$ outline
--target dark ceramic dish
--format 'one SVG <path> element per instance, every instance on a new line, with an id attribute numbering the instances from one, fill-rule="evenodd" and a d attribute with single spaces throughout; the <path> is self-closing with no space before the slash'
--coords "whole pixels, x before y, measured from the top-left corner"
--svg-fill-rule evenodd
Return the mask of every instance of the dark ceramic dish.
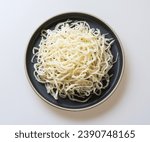
<path id="1" fill-rule="evenodd" d="M 27 77 L 31 85 L 34 90 L 43 100 L 52 105 L 59 108 L 67 110 L 72 110 L 76 111 L 79 110 L 83 110 L 91 108 L 101 103 L 107 99 L 114 91 L 117 87 L 121 79 L 123 73 L 124 65 L 124 57 L 121 45 L 118 38 L 112 29 L 105 23 L 99 19 L 90 15 L 82 13 L 66 13 L 54 17 L 43 23 L 35 32 L 31 38 L 28 45 L 25 58 L 25 65 Z M 100 29 L 101 33 L 103 34 L 108 33 L 107 37 L 115 39 L 115 41 L 112 46 L 111 49 L 114 58 L 118 55 L 117 61 L 113 66 L 109 72 L 109 74 L 113 74 L 113 75 L 110 80 L 109 86 L 106 89 L 102 90 L 102 92 L 100 96 L 93 95 L 87 102 L 83 103 L 82 103 L 71 101 L 68 98 L 64 99 L 60 98 L 56 101 L 51 95 L 46 92 L 46 89 L 44 85 L 40 83 L 34 78 L 33 73 L 34 69 L 33 67 L 33 63 L 31 63 L 31 59 L 33 55 L 32 52 L 33 47 L 37 46 L 37 48 L 41 38 L 41 30 L 46 29 L 52 29 L 56 26 L 55 25 L 59 23 L 68 20 L 66 19 L 77 20 L 83 20 L 87 22 L 88 22 L 91 27 Z"/>

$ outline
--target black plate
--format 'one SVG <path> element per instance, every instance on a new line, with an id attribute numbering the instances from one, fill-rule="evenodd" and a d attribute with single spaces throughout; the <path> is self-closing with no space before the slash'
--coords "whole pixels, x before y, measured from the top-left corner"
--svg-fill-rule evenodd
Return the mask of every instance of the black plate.
<path id="1" fill-rule="evenodd" d="M 35 91 L 41 98 L 47 102 L 52 105 L 63 109 L 72 110 L 81 110 L 93 107 L 102 102 L 111 95 L 116 88 L 121 78 L 124 66 L 123 53 L 121 46 L 117 37 L 110 27 L 105 23 L 99 19 L 96 18 L 90 15 L 89 15 L 82 13 L 66 13 L 54 17 L 50 19 L 41 25 L 35 32 L 31 38 L 28 45 L 26 53 L 25 62 L 27 76 L 32 87 Z M 87 22 L 88 22 L 91 27 L 100 29 L 102 34 L 109 33 L 108 37 L 115 39 L 115 41 L 112 46 L 111 49 L 114 58 L 116 57 L 118 52 L 118 59 L 117 61 L 109 72 L 110 74 L 114 74 L 110 80 L 109 86 L 105 89 L 103 90 L 101 95 L 99 96 L 93 95 L 87 102 L 83 103 L 75 102 L 68 99 L 64 99 L 60 98 L 61 99 L 56 100 L 49 94 L 47 94 L 45 86 L 37 81 L 34 77 L 33 74 L 34 69 L 33 67 L 33 63 L 31 63 L 31 59 L 33 55 L 32 52 L 33 47 L 37 46 L 37 48 L 41 38 L 41 30 L 46 29 L 53 29 L 57 23 L 58 23 L 68 20 L 66 19 L 77 20 L 83 20 Z"/>

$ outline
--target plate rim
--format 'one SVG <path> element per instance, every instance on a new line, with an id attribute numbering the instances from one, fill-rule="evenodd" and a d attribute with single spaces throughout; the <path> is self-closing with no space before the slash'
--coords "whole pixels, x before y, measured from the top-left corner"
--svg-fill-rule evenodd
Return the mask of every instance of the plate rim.
<path id="1" fill-rule="evenodd" d="M 44 101 L 48 104 L 55 108 L 68 111 L 75 111 L 73 112 L 79 111 L 83 111 L 88 110 L 94 108 L 99 105 L 103 103 L 114 94 L 120 83 L 123 77 L 123 75 L 125 68 L 125 55 L 122 43 L 118 35 L 117 34 L 110 25 L 106 22 L 105 22 L 100 18 L 99 17 L 92 14 L 87 13 L 83 12 L 63 12 L 65 13 L 56 14 L 53 16 L 52 16 L 37 27 L 31 35 L 28 41 L 27 46 L 25 49 L 25 58 L 24 63 L 25 73 L 28 81 L 32 89 L 34 90 L 35 94 L 36 94 Z M 38 29 L 45 23 L 49 21 L 49 20 L 58 16 L 64 15 L 65 14 L 83 14 L 96 18 L 102 22 L 107 26 L 108 26 L 113 33 L 116 37 L 120 46 L 120 47 L 122 54 L 122 66 L 120 75 L 118 80 L 115 86 L 114 87 L 106 97 L 100 101 L 90 106 L 85 107 L 81 108 L 67 108 L 54 104 L 43 97 L 35 88 L 32 83 L 28 74 L 26 62 L 27 53 L 30 41 L 33 36 Z"/>

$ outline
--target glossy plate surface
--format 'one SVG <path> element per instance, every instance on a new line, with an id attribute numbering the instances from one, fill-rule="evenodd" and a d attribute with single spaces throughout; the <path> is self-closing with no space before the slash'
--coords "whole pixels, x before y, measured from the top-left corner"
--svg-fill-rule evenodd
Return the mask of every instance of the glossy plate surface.
<path id="1" fill-rule="evenodd" d="M 65 109 L 68 110 L 81 110 L 88 109 L 97 105 L 101 103 L 109 97 L 114 91 L 117 87 L 119 83 L 123 73 L 124 63 L 124 57 L 121 45 L 117 36 L 116 35 L 108 25 L 99 19 L 90 15 L 82 13 L 66 13 L 54 17 L 50 19 L 41 25 L 35 32 L 31 38 L 28 45 L 25 58 L 25 63 L 26 73 L 29 81 L 32 87 L 37 94 L 44 100 L 48 103 L 59 108 Z M 56 100 L 49 94 L 47 94 L 45 86 L 37 81 L 34 77 L 33 74 L 34 69 L 33 67 L 33 63 L 31 63 L 31 59 L 33 55 L 32 52 L 33 47 L 38 47 L 41 37 L 41 31 L 44 29 L 53 29 L 58 23 L 66 21 L 67 19 L 76 20 L 83 20 L 89 23 L 90 27 L 96 28 L 100 29 L 101 33 L 104 34 L 108 33 L 107 37 L 112 38 L 115 40 L 111 48 L 111 51 L 114 57 L 114 58 L 118 55 L 117 61 L 109 72 L 109 74 L 113 74 L 113 75 L 110 80 L 109 86 L 106 89 L 102 90 L 102 94 L 99 96 L 93 95 L 88 101 L 84 103 L 80 103 L 72 101 L 66 98 L 67 99 L 58 98 L 60 99 Z"/>

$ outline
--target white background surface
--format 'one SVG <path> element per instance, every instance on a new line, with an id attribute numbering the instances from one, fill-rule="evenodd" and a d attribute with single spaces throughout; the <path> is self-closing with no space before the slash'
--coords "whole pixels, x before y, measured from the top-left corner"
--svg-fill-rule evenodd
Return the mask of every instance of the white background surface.
<path id="1" fill-rule="evenodd" d="M 0 124 L 150 124 L 150 58 L 150 15 L 149 17 L 150 9 L 150 1 L 148 0 L 96 0 L 21 0 L 0 0 Z M 122 42 L 124 48 L 126 60 L 125 61 L 125 71 L 121 82 L 116 92 L 104 103 L 90 110 L 79 112 L 70 112 L 57 109 L 47 104 L 34 93 L 29 84 L 25 75 L 24 66 L 24 57 L 26 48 L 29 40 L 34 31 L 46 20 L 54 16 L 63 12 L 70 12 L 72 11 L 89 13 L 100 18 L 110 25 L 118 35 Z"/>

